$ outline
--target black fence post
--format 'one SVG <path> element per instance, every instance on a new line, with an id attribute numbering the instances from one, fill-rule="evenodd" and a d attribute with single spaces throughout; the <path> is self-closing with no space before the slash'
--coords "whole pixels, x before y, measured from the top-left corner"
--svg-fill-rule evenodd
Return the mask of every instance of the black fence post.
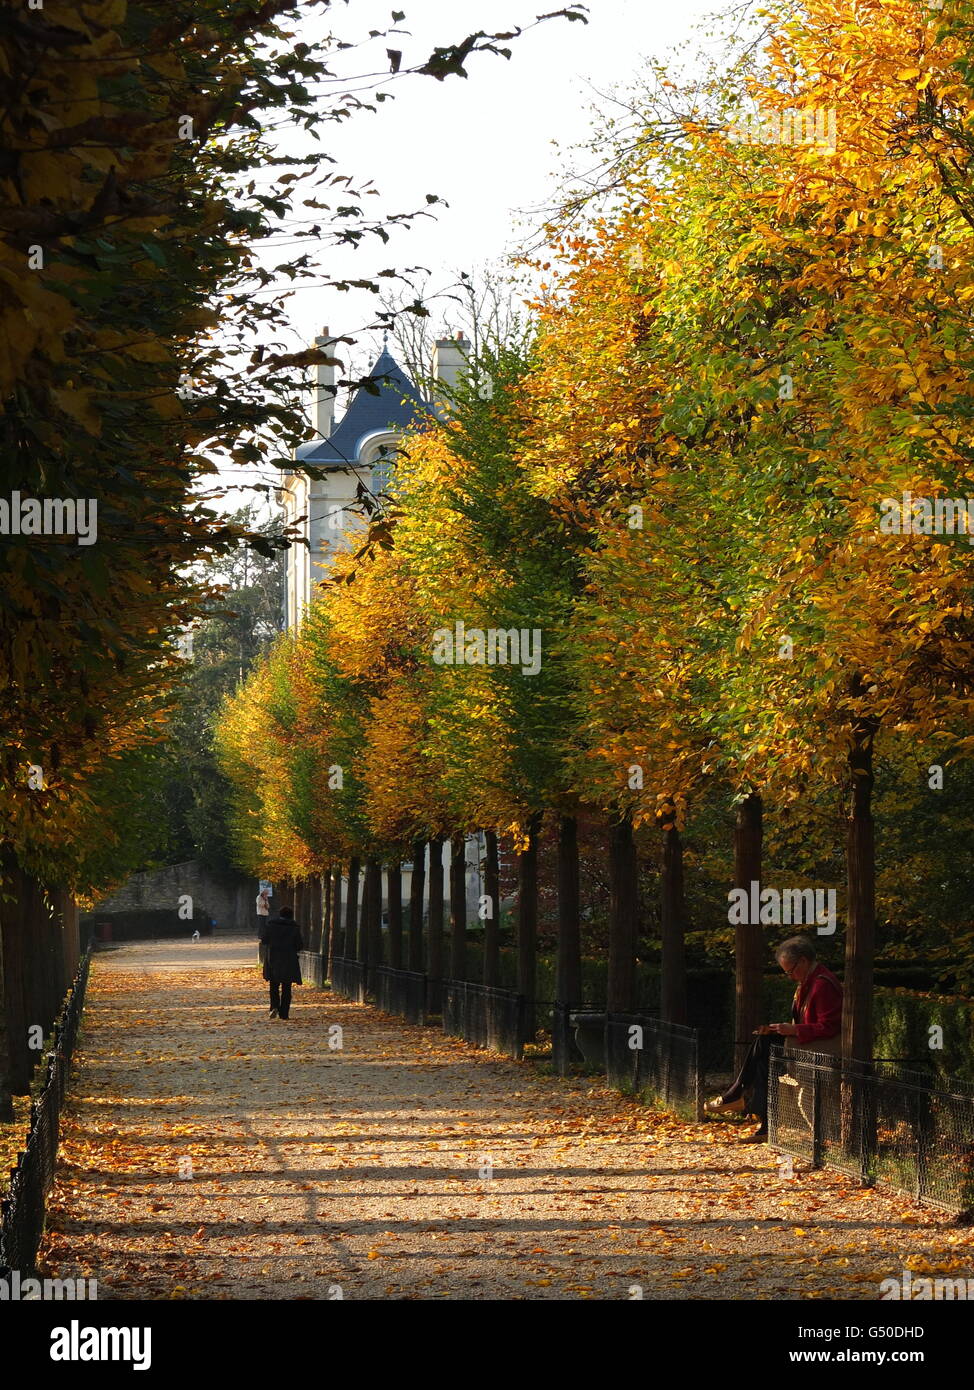
<path id="1" fill-rule="evenodd" d="M 817 1064 L 811 1068 L 812 1074 L 812 1167 L 817 1169 L 823 1167 L 823 1153 L 822 1102 L 821 1068 Z"/>
<path id="2" fill-rule="evenodd" d="M 865 1187 L 874 1185 L 875 1179 L 874 1171 L 877 1148 L 877 1081 L 872 1063 L 862 1065 L 860 1124 L 861 1128 L 860 1166 L 862 1183 Z"/>

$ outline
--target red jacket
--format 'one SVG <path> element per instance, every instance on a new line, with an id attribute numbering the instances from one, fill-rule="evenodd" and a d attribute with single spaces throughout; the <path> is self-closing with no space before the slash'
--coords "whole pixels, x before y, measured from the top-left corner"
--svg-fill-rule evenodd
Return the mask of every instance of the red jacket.
<path id="1" fill-rule="evenodd" d="M 842 986 L 836 977 L 823 965 L 817 964 L 797 989 L 793 1000 L 792 1019 L 797 1025 L 796 1042 L 802 1045 L 838 1036 L 841 1031 L 842 1011 Z"/>

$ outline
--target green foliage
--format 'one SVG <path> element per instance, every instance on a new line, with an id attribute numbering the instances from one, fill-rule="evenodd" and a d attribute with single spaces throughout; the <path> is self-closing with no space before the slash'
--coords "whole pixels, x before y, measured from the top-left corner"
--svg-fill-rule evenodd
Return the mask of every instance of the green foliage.
<path id="1" fill-rule="evenodd" d="M 324 354 L 272 351 L 266 345 L 289 326 L 282 296 L 263 293 L 280 276 L 294 286 L 318 272 L 307 253 L 292 252 L 280 267 L 265 266 L 255 253 L 299 207 L 321 215 L 293 235 L 313 247 L 388 242 L 390 226 L 407 224 L 418 211 L 371 219 L 361 211 L 366 192 L 326 152 L 283 153 L 270 133 L 282 119 L 319 136 L 331 123 L 374 108 L 367 83 L 357 93 L 336 91 L 330 61 L 355 43 L 331 31 L 318 46 L 295 41 L 290 23 L 310 9 L 330 10 L 329 0 L 200 0 L 188 10 L 167 0 L 45 0 L 43 7 L 7 6 L 0 15 L 0 441 L 4 489 L 97 505 L 98 542 L 80 548 L 72 538 L 11 535 L 0 550 L 0 835 L 35 872 L 83 886 L 80 862 L 114 837 L 94 802 L 100 766 L 158 738 L 167 693 L 180 677 L 169 639 L 209 610 L 197 566 L 248 542 L 266 556 L 279 544 L 219 518 L 198 485 L 216 471 L 210 455 L 219 450 L 227 463 L 270 468 L 288 463 L 306 428 L 303 372 Z M 466 76 L 465 62 L 516 36 L 479 32 L 414 64 L 394 63 L 401 75 Z M 27 783 L 30 764 L 44 768 L 43 788 Z M 573 6 L 557 16 L 580 18 Z"/>

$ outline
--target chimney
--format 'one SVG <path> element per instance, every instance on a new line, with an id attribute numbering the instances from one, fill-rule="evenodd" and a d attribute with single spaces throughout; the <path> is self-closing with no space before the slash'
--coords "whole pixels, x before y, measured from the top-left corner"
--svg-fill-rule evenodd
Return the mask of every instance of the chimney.
<path id="1" fill-rule="evenodd" d="M 315 412 L 314 416 L 316 432 L 324 439 L 329 438 L 334 431 L 336 398 L 333 390 L 323 389 L 327 387 L 334 388 L 336 380 L 336 370 L 334 365 L 319 364 L 316 369 Z M 336 339 L 329 336 L 329 329 L 325 327 L 322 335 L 315 338 L 315 347 L 333 352 Z"/>
<path id="2" fill-rule="evenodd" d="M 461 332 L 452 337 L 437 338 L 434 349 L 432 363 L 432 375 L 435 382 L 443 383 L 448 392 L 452 392 L 458 385 L 461 376 L 467 373 L 471 344 Z M 442 399 L 438 391 L 436 402 L 437 406 L 448 407 L 450 401 Z"/>

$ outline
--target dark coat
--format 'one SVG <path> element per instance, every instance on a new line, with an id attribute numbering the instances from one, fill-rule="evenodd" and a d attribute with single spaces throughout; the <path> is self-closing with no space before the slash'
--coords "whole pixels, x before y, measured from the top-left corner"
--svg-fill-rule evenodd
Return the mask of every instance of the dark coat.
<path id="1" fill-rule="evenodd" d="M 302 984 L 298 953 L 303 947 L 301 931 L 294 919 L 274 917 L 261 922 L 259 940 L 266 945 L 263 979 L 270 982 Z"/>

